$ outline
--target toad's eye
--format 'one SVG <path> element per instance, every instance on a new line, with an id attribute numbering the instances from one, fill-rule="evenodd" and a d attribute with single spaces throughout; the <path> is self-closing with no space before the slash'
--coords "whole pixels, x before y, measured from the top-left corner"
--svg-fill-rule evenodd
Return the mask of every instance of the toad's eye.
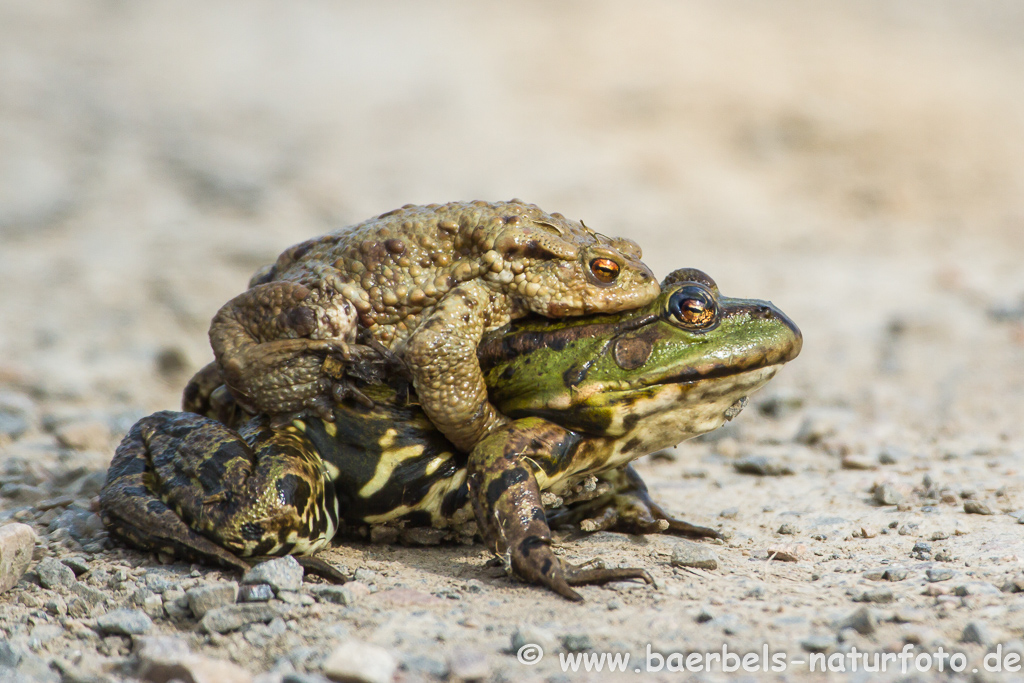
<path id="1" fill-rule="evenodd" d="M 700 330 L 706 329 L 716 323 L 718 316 L 717 305 L 711 294 L 703 287 L 692 285 L 681 288 L 670 297 L 669 308 L 670 312 L 681 325 L 686 328 Z"/>
<path id="2" fill-rule="evenodd" d="M 599 282 L 608 284 L 614 282 L 619 275 L 620 267 L 615 261 L 607 258 L 597 258 L 590 262 L 590 268 L 592 273 Z"/>

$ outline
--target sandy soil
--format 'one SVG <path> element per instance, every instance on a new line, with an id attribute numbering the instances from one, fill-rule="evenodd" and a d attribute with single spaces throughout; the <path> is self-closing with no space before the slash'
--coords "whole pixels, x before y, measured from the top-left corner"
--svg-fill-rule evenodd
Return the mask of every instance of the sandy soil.
<path id="1" fill-rule="evenodd" d="M 859 651 L 964 652 L 969 665 L 950 680 L 988 680 L 983 655 L 1024 650 L 1024 593 L 1003 590 L 1024 568 L 1024 528 L 1014 516 L 1024 505 L 1024 12 L 1015 2 L 703 3 L 414 3 L 0 2 L 0 520 L 30 522 L 41 536 L 36 557 L 83 558 L 77 583 L 103 591 L 99 600 L 68 611 L 77 593 L 42 588 L 34 571 L 0 599 L 0 679 L 117 680 L 138 671 L 131 638 L 95 633 L 99 616 L 134 603 L 167 576 L 184 587 L 238 578 L 101 545 L 88 508 L 116 442 L 135 418 L 175 406 L 188 374 L 209 360 L 206 327 L 216 308 L 243 288 L 252 271 L 298 240 L 409 203 L 520 197 L 640 242 L 658 276 L 683 265 L 703 268 L 731 295 L 771 299 L 803 327 L 805 351 L 726 430 L 638 465 L 658 499 L 693 522 L 722 525 L 733 534 L 712 571 L 671 567 L 675 538 L 601 534 L 563 539 L 565 558 L 646 566 L 659 584 L 584 588 L 582 606 L 493 574 L 482 547 L 342 547 L 324 554 L 378 590 L 351 605 L 295 604 L 289 617 L 223 635 L 205 635 L 190 615 L 157 618 L 150 633 L 181 636 L 196 653 L 235 662 L 270 682 L 294 671 L 316 681 L 326 654 L 349 637 L 384 647 L 400 664 L 398 679 L 603 680 L 615 675 L 562 672 L 556 651 L 631 652 L 627 680 L 755 680 L 767 673 L 634 673 L 648 652 L 782 652 L 789 658 L 785 680 L 823 680 L 795 660 Z M 539 665 L 524 666 L 510 650 L 515 631 L 549 650 Z M 753 455 L 790 474 L 750 475 L 735 465 Z M 906 679 L 888 674 L 835 673 L 834 680 Z"/>

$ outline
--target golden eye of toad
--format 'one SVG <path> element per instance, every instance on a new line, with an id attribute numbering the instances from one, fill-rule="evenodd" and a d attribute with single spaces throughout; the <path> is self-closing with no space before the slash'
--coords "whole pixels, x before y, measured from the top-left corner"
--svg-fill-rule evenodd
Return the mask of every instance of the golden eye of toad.
<path id="1" fill-rule="evenodd" d="M 590 264 L 591 271 L 598 281 L 605 283 L 610 283 L 615 281 L 619 274 L 619 265 L 613 260 L 606 258 L 598 258 L 593 260 Z"/>

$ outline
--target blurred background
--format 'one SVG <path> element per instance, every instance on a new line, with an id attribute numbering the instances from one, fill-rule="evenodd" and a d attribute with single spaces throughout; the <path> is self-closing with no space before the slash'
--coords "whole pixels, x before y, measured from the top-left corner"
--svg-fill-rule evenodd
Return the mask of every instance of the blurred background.
<path id="1" fill-rule="evenodd" d="M 703 268 L 731 295 L 772 299 L 804 328 L 805 352 L 776 382 L 808 403 L 853 409 L 873 429 L 996 441 L 1023 437 L 1024 379 L 1024 5 L 1013 1 L 714 2 L 306 3 L 93 0 L 28 2 L 0 1 L 0 383 L 79 409 L 147 411 L 174 407 L 188 374 L 211 359 L 205 330 L 218 307 L 245 287 L 250 274 L 292 243 L 409 203 L 518 197 L 581 220 L 600 232 L 635 238 L 659 277 L 682 265 Z"/>

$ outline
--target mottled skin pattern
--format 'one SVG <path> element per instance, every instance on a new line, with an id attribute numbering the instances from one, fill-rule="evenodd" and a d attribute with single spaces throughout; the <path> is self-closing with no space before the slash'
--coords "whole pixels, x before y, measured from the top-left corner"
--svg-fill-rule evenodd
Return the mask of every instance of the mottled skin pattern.
<path id="1" fill-rule="evenodd" d="M 230 427 L 200 415 L 157 413 L 135 427 L 119 448 L 101 496 L 102 515 L 113 533 L 140 547 L 171 552 L 184 544 L 186 557 L 237 566 L 245 561 L 208 552 L 210 540 L 242 556 L 252 553 L 307 552 L 324 544 L 334 532 L 316 524 L 325 519 L 347 534 L 364 526 L 449 529 L 456 539 L 477 532 L 514 575 L 548 586 L 571 600 L 581 598 L 570 586 L 629 578 L 650 579 L 643 569 L 569 566 L 560 562 L 551 549 L 550 523 L 571 523 L 585 530 L 615 529 L 636 533 L 662 532 L 715 537 L 719 532 L 674 519 L 653 502 L 629 463 L 634 459 L 715 428 L 736 415 L 746 398 L 800 351 L 801 334 L 783 314 L 766 302 L 721 298 L 713 281 L 700 271 L 686 270 L 670 274 L 662 296 L 644 308 L 624 313 L 569 320 L 526 320 L 486 337 L 477 351 L 493 402 L 514 419 L 490 434 L 467 455 L 444 438 L 414 402 L 404 403 L 393 389 L 377 383 L 362 386 L 373 404 L 337 403 L 332 422 L 309 417 L 275 430 L 264 415 L 239 425 L 243 415 L 207 399 L 219 392 L 216 365 L 201 372 L 186 391 L 185 402 L 238 425 L 237 455 L 230 455 Z M 197 527 L 198 512 L 232 491 L 278 490 L 280 479 L 307 464 L 319 463 L 319 480 L 334 486 L 310 488 L 317 501 L 289 494 L 278 499 L 290 511 L 318 509 L 294 521 L 295 537 L 284 528 L 233 508 L 221 520 L 232 529 Z M 254 481 L 217 486 L 192 473 L 187 479 L 159 477 L 174 458 L 186 459 L 172 470 L 200 473 L 224 469 L 226 464 L 203 464 L 236 457 Z M 249 546 L 237 541 L 243 519 L 267 530 Z M 202 535 L 205 545 L 190 544 L 182 530 L 192 527 Z M 191 439 L 196 449 L 168 445 L 172 439 Z M 254 452 L 259 466 L 248 465 Z"/>
<path id="2" fill-rule="evenodd" d="M 468 451 L 492 430 L 507 422 L 489 401 L 475 351 L 483 334 L 531 312 L 553 318 L 632 309 L 645 305 L 660 291 L 635 242 L 608 238 L 556 213 L 548 214 L 535 206 L 516 201 L 497 203 L 475 202 L 406 207 L 294 246 L 283 253 L 273 266 L 255 275 L 248 290 L 225 305 L 214 318 L 210 331 L 211 345 L 232 394 L 249 412 L 276 415 L 280 423 L 304 413 L 331 420 L 333 403 L 353 392 L 351 384 L 323 367 L 326 356 L 351 362 L 355 353 L 363 359 L 366 349 L 352 346 L 358 324 L 383 345 L 404 358 L 425 413 L 458 448 Z"/>

